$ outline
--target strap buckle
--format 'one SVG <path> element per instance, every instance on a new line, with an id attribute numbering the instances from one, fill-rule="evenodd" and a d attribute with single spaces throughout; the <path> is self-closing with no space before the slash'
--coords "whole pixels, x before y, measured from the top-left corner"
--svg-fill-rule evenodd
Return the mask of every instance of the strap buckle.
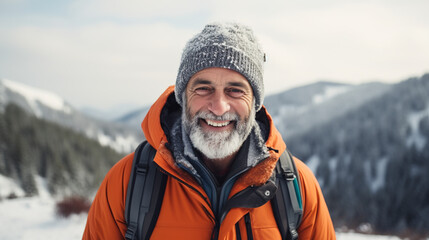
<path id="1" fill-rule="evenodd" d="M 286 180 L 291 181 L 295 180 L 296 176 L 295 175 L 292 171 L 285 171 L 287 172 L 283 172 L 283 174 Z"/>
<path id="2" fill-rule="evenodd" d="M 296 230 L 297 229 L 293 229 L 292 231 L 292 228 L 290 232 L 291 234 L 291 239 L 296 240 L 298 239 L 298 234 Z"/>

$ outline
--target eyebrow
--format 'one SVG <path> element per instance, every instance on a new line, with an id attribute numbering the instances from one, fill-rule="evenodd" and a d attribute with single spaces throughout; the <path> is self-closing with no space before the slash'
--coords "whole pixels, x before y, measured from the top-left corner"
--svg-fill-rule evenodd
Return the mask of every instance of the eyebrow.
<path id="1" fill-rule="evenodd" d="M 228 84 L 229 86 L 233 86 L 238 87 L 247 88 L 247 85 L 241 82 L 229 82 Z"/>
<path id="2" fill-rule="evenodd" d="M 192 83 L 192 87 L 193 87 L 200 84 L 211 84 L 212 82 L 208 80 L 199 78 L 198 78 Z"/>
<path id="3" fill-rule="evenodd" d="M 212 81 L 200 78 L 198 78 L 192 83 L 192 87 L 193 87 L 200 84 L 205 84 L 209 85 L 212 84 Z M 233 81 L 234 82 L 228 82 L 227 86 L 232 86 L 245 88 L 249 87 L 247 85 L 241 82 L 237 82 Z"/>

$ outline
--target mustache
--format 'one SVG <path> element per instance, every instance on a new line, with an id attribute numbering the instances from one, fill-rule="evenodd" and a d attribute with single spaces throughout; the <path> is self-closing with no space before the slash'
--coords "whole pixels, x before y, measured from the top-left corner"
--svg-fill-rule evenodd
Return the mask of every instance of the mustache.
<path id="1" fill-rule="evenodd" d="M 199 111 L 194 115 L 193 119 L 195 119 L 195 120 L 200 118 L 209 120 L 220 121 L 239 121 L 241 120 L 239 115 L 235 113 L 230 113 L 228 112 L 220 116 L 216 115 L 211 112 L 203 111 Z M 191 119 L 193 118 L 189 118 L 187 119 Z M 188 117 L 190 117 L 189 114 Z"/>

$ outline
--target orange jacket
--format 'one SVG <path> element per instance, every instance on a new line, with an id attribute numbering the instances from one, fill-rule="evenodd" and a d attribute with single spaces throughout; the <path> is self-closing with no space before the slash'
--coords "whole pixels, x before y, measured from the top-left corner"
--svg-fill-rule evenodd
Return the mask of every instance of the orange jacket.
<path id="1" fill-rule="evenodd" d="M 215 218 L 205 191 L 191 175 L 176 165 L 171 153 L 166 147 L 167 139 L 160 122 L 161 111 L 165 104 L 169 95 L 173 93 L 174 86 L 168 88 L 154 104 L 149 111 L 142 123 L 142 128 L 147 140 L 157 151 L 154 161 L 169 175 L 167 182 L 164 198 L 158 220 L 154 229 L 151 239 L 210 239 L 216 224 Z M 124 216 L 127 188 L 134 154 L 132 153 L 123 158 L 109 171 L 101 185 L 90 209 L 84 233 L 83 239 L 123 239 L 127 228 Z M 309 168 L 299 160 L 295 158 L 295 162 L 300 175 L 301 187 L 304 213 L 301 224 L 298 229 L 299 239 L 313 239 L 328 240 L 335 239 L 335 233 L 329 213 L 321 191 L 316 179 Z M 256 208 L 231 208 L 219 227 L 219 239 L 236 239 L 236 224 L 238 223 L 241 239 L 247 239 L 247 232 L 244 217 L 249 212 L 254 239 L 281 239 L 272 210 L 270 202 Z M 272 174 L 280 153 L 286 150 L 286 146 L 280 135 L 274 126 L 270 115 L 266 113 L 270 126 L 270 132 L 266 146 L 280 152 L 271 151 L 270 156 L 243 174 L 234 184 L 229 195 L 229 198 L 250 186 L 258 186 L 266 183 Z"/>

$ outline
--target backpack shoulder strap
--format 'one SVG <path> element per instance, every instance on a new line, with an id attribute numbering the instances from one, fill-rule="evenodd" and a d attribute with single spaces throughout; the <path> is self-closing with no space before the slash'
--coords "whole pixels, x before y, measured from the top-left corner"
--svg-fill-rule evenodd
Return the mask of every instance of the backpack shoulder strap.
<path id="1" fill-rule="evenodd" d="M 297 229 L 300 224 L 303 212 L 302 207 L 302 201 L 301 197 L 299 175 L 294 162 L 292 156 L 287 149 L 280 157 L 276 167 L 276 183 L 278 187 L 278 190 L 275 197 L 271 200 L 274 214 L 281 234 L 283 239 L 290 239 L 294 240 L 298 239 L 298 234 Z"/>
<path id="2" fill-rule="evenodd" d="M 156 151 L 151 145 L 144 141 L 137 148 L 134 155 L 133 163 L 127 191 L 125 210 L 125 217 L 128 227 L 124 238 L 128 240 L 139 239 L 149 239 L 157 220 L 161 206 L 166 184 L 167 176 L 159 170 L 153 161 Z"/>

